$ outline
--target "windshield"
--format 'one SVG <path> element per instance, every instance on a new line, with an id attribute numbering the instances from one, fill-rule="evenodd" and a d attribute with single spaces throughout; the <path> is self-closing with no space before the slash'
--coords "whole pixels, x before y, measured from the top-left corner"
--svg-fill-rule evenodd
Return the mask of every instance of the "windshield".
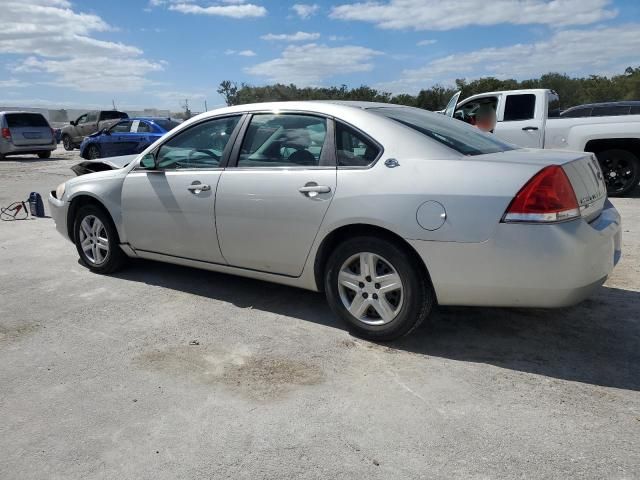
<path id="1" fill-rule="evenodd" d="M 417 108 L 407 107 L 382 107 L 368 110 L 371 112 L 389 118 L 413 129 L 436 141 L 465 155 L 480 155 L 501 152 L 515 149 L 515 147 L 499 140 L 492 134 L 485 133 L 463 122 Z"/>
<path id="2" fill-rule="evenodd" d="M 128 118 L 128 115 L 125 113 L 117 111 L 103 111 L 101 116 L 102 120 L 110 120 L 124 118 Z"/>

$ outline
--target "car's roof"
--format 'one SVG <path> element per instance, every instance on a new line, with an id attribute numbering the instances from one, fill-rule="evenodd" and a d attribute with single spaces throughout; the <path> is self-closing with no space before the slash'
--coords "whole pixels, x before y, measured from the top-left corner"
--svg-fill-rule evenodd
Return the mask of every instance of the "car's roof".
<path id="1" fill-rule="evenodd" d="M 166 120 L 172 121 L 176 121 L 172 119 L 167 117 L 146 117 L 140 116 L 138 117 L 133 117 L 120 119 L 123 121 L 129 121 L 136 120 L 143 121 L 141 120 L 154 122 L 157 121 L 168 121 Z"/>
<path id="2" fill-rule="evenodd" d="M 7 111 L 0 111 L 0 115 L 11 114 L 35 114 L 42 115 L 42 113 L 40 112 L 27 111 L 19 110 L 11 110 Z"/>

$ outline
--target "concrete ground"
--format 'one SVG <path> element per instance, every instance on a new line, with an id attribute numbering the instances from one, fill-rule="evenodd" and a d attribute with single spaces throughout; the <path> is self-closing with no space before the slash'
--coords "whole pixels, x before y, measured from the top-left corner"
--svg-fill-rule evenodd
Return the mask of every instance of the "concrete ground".
<path id="1" fill-rule="evenodd" d="M 624 219 L 624 256 L 611 278 L 593 297 L 577 307 L 559 310 L 443 308 L 434 315 L 433 322 L 403 340 L 382 346 L 350 337 L 333 317 L 320 294 L 205 271 L 141 261 L 115 276 L 98 276 L 79 265 L 75 248 L 55 231 L 51 218 L 0 224 L 0 479 L 52 479 L 373 478 L 640 478 L 640 197 L 614 200 Z M 25 197 L 34 189 L 44 195 L 70 175 L 77 153 L 57 152 L 51 160 L 11 158 L 0 163 L 0 206 Z"/>

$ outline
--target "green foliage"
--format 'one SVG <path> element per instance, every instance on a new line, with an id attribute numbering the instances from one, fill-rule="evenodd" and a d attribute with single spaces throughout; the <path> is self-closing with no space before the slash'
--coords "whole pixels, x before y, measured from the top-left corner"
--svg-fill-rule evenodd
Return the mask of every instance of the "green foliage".
<path id="1" fill-rule="evenodd" d="M 445 107 L 451 96 L 458 90 L 462 90 L 462 99 L 476 94 L 494 91 L 537 88 L 546 88 L 554 90 L 559 94 L 562 110 L 571 106 L 592 102 L 640 99 L 640 68 L 628 67 L 623 74 L 609 77 L 594 75 L 582 78 L 575 78 L 559 73 L 548 73 L 539 78 L 520 81 L 512 79 L 502 79 L 487 77 L 469 81 L 457 78 L 455 87 L 436 85 L 420 91 L 417 95 L 403 94 L 394 95 L 364 85 L 354 88 L 349 88 L 345 85 L 329 87 L 308 87 L 300 88 L 293 84 L 279 84 L 263 86 L 253 86 L 242 83 L 239 88 L 236 83 L 226 80 L 221 83 L 217 91 L 229 105 L 274 101 L 319 100 L 351 100 L 358 101 L 389 102 L 432 110 L 439 110 Z"/>

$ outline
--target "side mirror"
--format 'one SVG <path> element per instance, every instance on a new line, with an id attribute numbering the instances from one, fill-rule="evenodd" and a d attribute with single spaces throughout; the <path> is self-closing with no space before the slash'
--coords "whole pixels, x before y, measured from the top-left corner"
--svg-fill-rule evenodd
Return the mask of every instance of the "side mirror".
<path id="1" fill-rule="evenodd" d="M 75 120 L 71 120 L 70 123 L 70 125 L 75 126 L 77 125 L 77 122 Z"/>
<path id="2" fill-rule="evenodd" d="M 105 128 L 101 130 L 101 134 L 106 135 L 111 135 L 111 134 L 108 128 Z"/>
<path id="3" fill-rule="evenodd" d="M 140 162 L 140 166 L 145 169 L 155 169 L 156 167 L 155 157 L 153 153 L 147 153 L 147 154 L 143 156 Z"/>

